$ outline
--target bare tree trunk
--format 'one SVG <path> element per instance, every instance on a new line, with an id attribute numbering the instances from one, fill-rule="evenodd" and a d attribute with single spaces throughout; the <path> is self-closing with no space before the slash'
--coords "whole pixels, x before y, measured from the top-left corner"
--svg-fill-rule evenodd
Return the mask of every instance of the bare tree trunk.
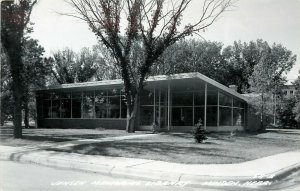
<path id="1" fill-rule="evenodd" d="M 28 100 L 25 100 L 24 103 L 24 122 L 25 128 L 29 128 L 29 111 L 28 104 Z"/>
<path id="2" fill-rule="evenodd" d="M 27 86 L 26 89 L 24 85 L 23 93 L 24 91 L 23 96 L 23 101 L 24 117 L 24 122 L 25 128 L 29 128 L 29 91 Z"/>
<path id="3" fill-rule="evenodd" d="M 12 82 L 14 106 L 14 114 L 13 118 L 14 128 L 14 138 L 22 138 L 22 97 L 23 93 L 22 88 L 22 66 L 21 55 L 17 53 L 17 51 L 21 51 L 21 47 L 14 51 L 16 52 L 11 52 L 10 58 L 11 64 Z"/>
<path id="4" fill-rule="evenodd" d="M 132 110 L 130 110 L 130 107 L 127 107 L 127 116 L 126 131 L 129 133 L 134 133 L 136 128 L 138 124 L 136 120 L 137 118 L 137 113 L 139 105 L 139 93 L 136 93 L 134 103 L 132 107 Z"/>
<path id="5" fill-rule="evenodd" d="M 18 88 L 18 84 L 15 84 L 18 82 L 12 82 L 14 83 L 13 88 L 14 106 L 14 116 L 13 120 L 14 128 L 14 138 L 22 138 L 22 117 L 21 100 L 21 91 L 19 86 Z"/>

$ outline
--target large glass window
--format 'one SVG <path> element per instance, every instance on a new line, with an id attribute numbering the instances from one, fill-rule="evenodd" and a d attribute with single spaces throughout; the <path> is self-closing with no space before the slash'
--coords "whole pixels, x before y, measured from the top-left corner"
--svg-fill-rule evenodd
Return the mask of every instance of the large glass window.
<path id="1" fill-rule="evenodd" d="M 108 98 L 107 111 L 108 109 L 107 116 L 109 118 L 120 118 L 120 96 L 114 96 L 112 97 L 108 97 Z"/>
<path id="2" fill-rule="evenodd" d="M 51 118 L 52 109 L 51 108 L 51 100 L 47 100 L 47 99 L 43 101 L 43 117 L 46 118 Z"/>
<path id="3" fill-rule="evenodd" d="M 52 118 L 60 118 L 60 112 L 61 108 L 60 105 L 60 101 L 59 99 L 55 99 L 53 100 L 52 101 Z"/>
<path id="4" fill-rule="evenodd" d="M 147 90 L 143 90 L 140 97 L 140 104 L 143 105 L 149 105 L 149 106 L 154 104 L 154 92 L 152 92 Z"/>
<path id="5" fill-rule="evenodd" d="M 121 90 L 121 92 L 117 89 L 112 89 L 114 90 L 102 91 L 96 91 L 95 94 L 95 110 L 96 118 L 126 118 L 127 112 L 126 99 L 124 95 L 121 93 L 125 93 Z"/>
<path id="6" fill-rule="evenodd" d="M 43 117 L 46 118 L 121 118 L 126 118 L 127 112 L 126 100 L 124 95 L 120 93 L 120 89 L 112 89 L 114 90 L 92 91 L 82 92 L 64 93 L 60 93 L 56 92 L 52 93 L 45 93 L 43 96 Z"/>
<path id="7" fill-rule="evenodd" d="M 121 118 L 126 118 L 127 116 L 127 106 L 126 97 L 123 95 L 121 95 Z"/>
<path id="8" fill-rule="evenodd" d="M 94 92 L 84 92 L 83 97 L 83 118 L 94 118 Z"/>
<path id="9" fill-rule="evenodd" d="M 109 90 L 107 91 L 107 95 L 110 96 L 120 96 L 120 90 L 118 89 L 113 88 L 115 89 Z"/>
<path id="10" fill-rule="evenodd" d="M 71 99 L 62 99 L 61 102 L 61 118 L 71 118 Z"/>
<path id="11" fill-rule="evenodd" d="M 171 122 L 172 126 L 193 126 L 193 92 L 173 92 L 172 95 L 172 102 Z"/>
<path id="12" fill-rule="evenodd" d="M 207 91 L 207 105 L 217 105 L 218 103 L 218 95 L 217 91 Z"/>
<path id="13" fill-rule="evenodd" d="M 219 104 L 223 106 L 227 106 L 231 107 L 232 105 L 232 97 L 229 96 L 220 92 L 219 95 Z"/>
<path id="14" fill-rule="evenodd" d="M 194 124 L 197 124 L 199 120 L 200 118 L 202 122 L 203 125 L 204 123 L 204 107 L 195 107 L 194 110 Z"/>
<path id="15" fill-rule="evenodd" d="M 207 126 L 217 126 L 217 106 L 208 106 L 207 109 Z"/>
<path id="16" fill-rule="evenodd" d="M 205 105 L 205 92 L 203 91 L 199 91 L 201 92 L 194 92 L 194 102 L 195 106 L 201 106 Z"/>
<path id="17" fill-rule="evenodd" d="M 172 93 L 172 105 L 175 106 L 192 106 L 193 104 L 193 93 L 191 92 L 175 92 L 177 93 Z"/>
<path id="18" fill-rule="evenodd" d="M 141 104 L 140 111 L 140 125 L 147 126 L 149 126 L 153 124 L 154 120 L 154 95 L 155 95 L 154 91 L 143 90 L 140 97 L 140 106 Z"/>
<path id="19" fill-rule="evenodd" d="M 62 93 L 60 94 L 61 100 L 61 108 L 60 112 L 61 118 L 71 118 L 71 94 L 69 93 Z"/>
<path id="20" fill-rule="evenodd" d="M 232 108 L 230 107 L 220 107 L 219 110 L 219 116 L 220 114 L 219 118 L 220 116 L 219 125 L 222 126 L 231 126 L 232 124 Z"/>
<path id="21" fill-rule="evenodd" d="M 81 118 L 82 116 L 81 117 L 82 111 L 82 93 L 80 92 L 74 92 L 76 93 L 72 93 L 72 118 Z"/>
<path id="22" fill-rule="evenodd" d="M 99 91 L 95 93 L 95 108 L 96 118 L 107 118 L 107 109 L 106 105 L 108 104 L 107 99 L 107 92 L 105 91 Z"/>
<path id="23" fill-rule="evenodd" d="M 168 114 L 168 108 L 166 107 L 161 107 L 160 110 L 160 122 L 159 120 L 160 124 L 160 128 L 161 127 L 163 128 L 167 126 L 168 122 L 168 116 L 167 118 Z"/>
<path id="24" fill-rule="evenodd" d="M 143 125 L 148 126 L 153 124 L 153 118 L 154 120 L 153 111 L 153 106 L 141 106 L 140 111 L 140 124 Z"/>
<path id="25" fill-rule="evenodd" d="M 191 107 L 173 107 L 172 110 L 172 125 L 175 126 L 192 126 L 193 124 L 193 108 Z"/>
<path id="26" fill-rule="evenodd" d="M 235 126 L 239 126 L 244 125 L 244 111 L 245 110 L 241 109 L 234 108 L 233 111 L 233 125 Z"/>
<path id="27" fill-rule="evenodd" d="M 242 103 L 239 101 L 235 99 L 233 99 L 233 107 L 237 107 L 241 108 L 242 107 Z"/>

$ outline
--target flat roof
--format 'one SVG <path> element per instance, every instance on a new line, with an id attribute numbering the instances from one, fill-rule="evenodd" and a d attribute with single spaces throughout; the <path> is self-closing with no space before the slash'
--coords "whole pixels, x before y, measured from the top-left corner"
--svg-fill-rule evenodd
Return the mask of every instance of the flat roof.
<path id="1" fill-rule="evenodd" d="M 169 75 L 163 75 L 151 76 L 147 78 L 145 82 L 149 82 L 170 81 L 175 80 L 194 79 L 198 79 L 206 82 L 211 85 L 216 87 L 230 94 L 247 102 L 248 102 L 248 99 L 241 94 L 235 91 L 204 75 L 200 73 L 196 72 L 192 73 L 184 73 Z M 98 81 L 79 83 L 65 84 L 50 86 L 44 89 L 38 90 L 37 91 L 49 90 L 68 89 L 78 88 L 85 87 L 101 87 L 118 86 L 122 86 L 123 84 L 123 80 L 119 79 L 115 80 L 110 80 Z"/>

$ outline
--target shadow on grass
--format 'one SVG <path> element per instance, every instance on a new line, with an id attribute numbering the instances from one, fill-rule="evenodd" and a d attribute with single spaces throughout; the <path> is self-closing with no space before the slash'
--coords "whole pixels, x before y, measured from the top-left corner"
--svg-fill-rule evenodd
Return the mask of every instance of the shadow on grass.
<path id="1" fill-rule="evenodd" d="M 30 135 L 26 134 L 28 135 L 23 135 L 23 139 L 27 140 L 36 141 L 47 141 L 56 142 L 71 141 L 81 139 L 95 139 L 104 138 L 108 136 L 104 134 L 92 134 L 74 135 L 59 135 L 55 134 L 41 135 Z"/>
<path id="2" fill-rule="evenodd" d="M 182 138 L 189 139 L 193 139 L 193 135 L 190 133 L 168 133 L 170 134 L 166 133 L 165 134 L 165 135 L 169 135 L 169 136 Z"/>
<path id="3" fill-rule="evenodd" d="M 35 136 L 27 135 L 23 135 L 23 139 L 26 140 L 41 142 L 45 141 L 56 142 L 61 142 L 68 141 L 72 140 L 72 139 L 61 137 L 45 136 Z"/>
<path id="4" fill-rule="evenodd" d="M 242 156 L 229 154 L 225 152 L 221 149 L 210 147 L 205 147 L 214 143 L 209 143 L 201 145 L 196 145 L 190 144 L 183 146 L 176 144 L 171 143 L 153 142 L 152 143 L 148 142 L 138 143 L 140 142 L 108 142 L 98 143 L 86 145 L 79 145 L 71 147 L 65 148 L 50 148 L 46 150 L 54 151 L 72 153 L 76 153 L 90 155 L 96 155 L 118 157 L 140 158 L 157 160 L 173 162 L 188 163 L 192 164 L 195 163 L 199 163 L 200 158 L 214 158 L 219 160 L 221 158 L 226 158 L 235 159 L 235 161 L 241 161 L 246 157 Z M 205 163 L 210 163 L 210 161 L 206 161 Z"/>

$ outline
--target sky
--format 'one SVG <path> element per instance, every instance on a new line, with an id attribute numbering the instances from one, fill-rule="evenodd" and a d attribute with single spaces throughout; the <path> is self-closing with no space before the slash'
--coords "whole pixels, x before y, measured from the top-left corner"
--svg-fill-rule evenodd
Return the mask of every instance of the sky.
<path id="1" fill-rule="evenodd" d="M 297 55 L 297 61 L 293 69 L 287 75 L 288 80 L 293 80 L 297 78 L 300 67 L 300 0 L 239 0 L 231 10 L 225 13 L 211 26 L 203 33 L 201 34 L 205 40 L 222 42 L 225 46 L 232 45 L 234 41 L 248 42 L 252 40 L 261 39 L 265 40 L 270 44 L 276 43 L 281 44 Z M 60 50 L 67 47 L 71 48 L 75 51 L 78 51 L 84 47 L 91 47 L 97 43 L 97 38 L 89 29 L 87 24 L 80 20 L 60 14 L 58 13 L 70 13 L 73 9 L 62 0 L 39 0 L 38 4 L 33 9 L 31 20 L 34 24 L 34 31 L 32 37 L 39 40 L 40 43 L 45 49 L 47 57 L 54 51 Z M 186 10 L 184 22 L 192 22 L 195 18 L 199 17 L 201 8 L 199 0 L 194 0 L 190 7 Z"/>

